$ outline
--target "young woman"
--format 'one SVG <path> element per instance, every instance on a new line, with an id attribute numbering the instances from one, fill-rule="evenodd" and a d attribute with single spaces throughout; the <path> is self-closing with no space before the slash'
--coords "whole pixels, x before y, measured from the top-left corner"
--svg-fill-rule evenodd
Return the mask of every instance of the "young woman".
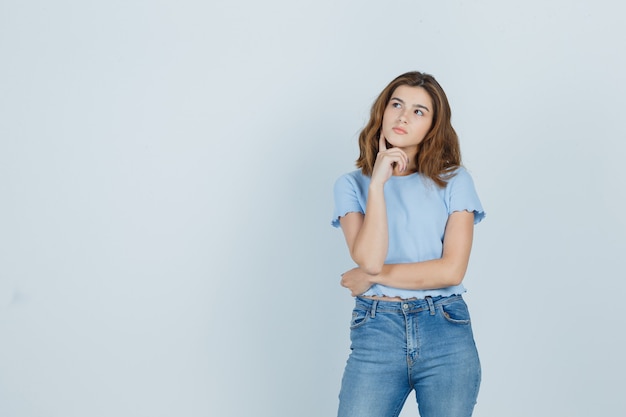
<path id="1" fill-rule="evenodd" d="M 458 138 L 451 124 L 451 112 L 446 95 L 433 76 L 417 72 L 409 72 L 394 79 L 382 92 L 373 104 L 369 121 L 359 136 L 360 155 L 356 164 L 359 170 L 340 176 L 334 187 L 335 207 L 333 225 L 342 229 L 352 258 L 358 266 L 342 274 L 341 285 L 349 289 L 356 300 L 351 323 L 351 352 L 345 368 L 340 395 L 339 417 L 387 417 L 398 416 L 410 392 L 414 389 L 421 417 L 471 417 L 479 389 L 481 374 L 479 360 L 473 337 L 468 310 L 461 294 L 466 291 L 462 284 L 470 256 L 474 225 L 483 219 L 484 213 L 471 177 L 462 166 Z"/>

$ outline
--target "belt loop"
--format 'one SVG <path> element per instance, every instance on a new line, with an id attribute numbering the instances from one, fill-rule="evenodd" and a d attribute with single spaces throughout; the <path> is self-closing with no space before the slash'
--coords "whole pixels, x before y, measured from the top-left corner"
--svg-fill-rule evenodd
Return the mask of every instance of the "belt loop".
<path id="1" fill-rule="evenodd" d="M 372 304 L 370 314 L 371 318 L 374 318 L 376 314 L 376 310 L 378 302 L 379 301 L 375 299 Z"/>
<path id="2" fill-rule="evenodd" d="M 433 302 L 431 296 L 427 296 L 425 297 L 428 303 L 430 314 L 431 316 L 435 315 L 435 311 Z"/>

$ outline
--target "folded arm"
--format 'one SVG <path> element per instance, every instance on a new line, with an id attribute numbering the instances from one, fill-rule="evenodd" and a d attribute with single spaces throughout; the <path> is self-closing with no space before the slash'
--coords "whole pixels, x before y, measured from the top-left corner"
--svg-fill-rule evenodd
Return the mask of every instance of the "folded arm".
<path id="1" fill-rule="evenodd" d="M 398 264 L 384 264 L 378 273 L 371 273 L 372 271 L 364 268 L 357 262 L 359 266 L 343 274 L 342 279 L 342 285 L 351 290 L 353 295 L 360 295 L 376 283 L 391 287 L 413 290 L 421 290 L 443 288 L 460 284 L 464 277 L 469 261 L 473 237 L 474 213 L 466 211 L 452 213 L 449 217 L 444 234 L 442 258 L 421 262 Z M 349 230 L 358 223 L 350 221 L 345 223 Z M 341 224 L 344 228 L 344 217 Z"/>
<path id="2" fill-rule="evenodd" d="M 369 188 L 366 206 L 366 215 L 356 212 L 349 213 L 340 218 L 340 222 L 352 259 L 366 274 L 377 275 L 381 273 L 388 250 L 388 236 L 387 215 L 384 197 L 383 185 L 378 186 L 374 185 Z"/>
<path id="3" fill-rule="evenodd" d="M 349 248 L 351 257 L 362 270 L 371 275 L 377 275 L 381 273 L 388 250 L 388 230 L 386 205 L 384 195 L 384 188 L 385 184 L 393 174 L 395 169 L 398 173 L 405 172 L 409 164 L 409 159 L 407 155 L 402 149 L 394 147 L 387 149 L 385 137 L 381 134 L 379 138 L 379 150 L 372 171 L 368 192 L 365 214 L 354 212 L 347 214 L 340 219 L 341 226 Z"/>

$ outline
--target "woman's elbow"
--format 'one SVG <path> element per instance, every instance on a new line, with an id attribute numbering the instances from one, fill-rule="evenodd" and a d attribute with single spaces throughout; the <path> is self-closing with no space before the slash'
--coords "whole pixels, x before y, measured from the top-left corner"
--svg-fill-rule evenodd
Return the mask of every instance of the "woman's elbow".
<path id="1" fill-rule="evenodd" d="M 373 276 L 378 275 L 382 272 L 383 266 L 383 264 L 377 264 L 371 263 L 373 264 L 367 264 L 359 265 L 360 268 L 366 273 Z"/>
<path id="2" fill-rule="evenodd" d="M 451 277 L 450 275 L 448 282 L 449 286 L 457 286 L 461 284 L 463 280 L 464 276 L 462 275 L 452 275 Z"/>
<path id="3" fill-rule="evenodd" d="M 452 266 L 454 267 L 451 267 L 447 274 L 446 280 L 450 287 L 451 286 L 457 286 L 461 284 L 462 283 L 465 276 L 466 268 L 456 267 Z"/>
<path id="4" fill-rule="evenodd" d="M 369 275 L 379 275 L 382 271 L 384 264 L 384 260 L 376 261 L 378 260 L 373 260 L 369 257 L 365 259 L 356 255 L 357 254 L 352 254 L 352 258 L 354 262 L 358 265 L 361 270 Z"/>

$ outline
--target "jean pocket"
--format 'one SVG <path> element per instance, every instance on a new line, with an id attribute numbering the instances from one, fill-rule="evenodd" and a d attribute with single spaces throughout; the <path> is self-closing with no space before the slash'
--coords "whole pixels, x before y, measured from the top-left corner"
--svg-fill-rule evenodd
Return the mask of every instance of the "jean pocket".
<path id="1" fill-rule="evenodd" d="M 446 304 L 442 304 L 440 307 L 443 316 L 448 322 L 456 324 L 460 324 L 465 325 L 470 324 L 470 317 L 468 309 L 466 304 L 462 299 Z"/>
<path id="2" fill-rule="evenodd" d="M 369 311 L 355 308 L 352 313 L 352 318 L 350 324 L 350 329 L 352 330 L 357 328 L 365 324 L 368 320 L 370 316 Z"/>

